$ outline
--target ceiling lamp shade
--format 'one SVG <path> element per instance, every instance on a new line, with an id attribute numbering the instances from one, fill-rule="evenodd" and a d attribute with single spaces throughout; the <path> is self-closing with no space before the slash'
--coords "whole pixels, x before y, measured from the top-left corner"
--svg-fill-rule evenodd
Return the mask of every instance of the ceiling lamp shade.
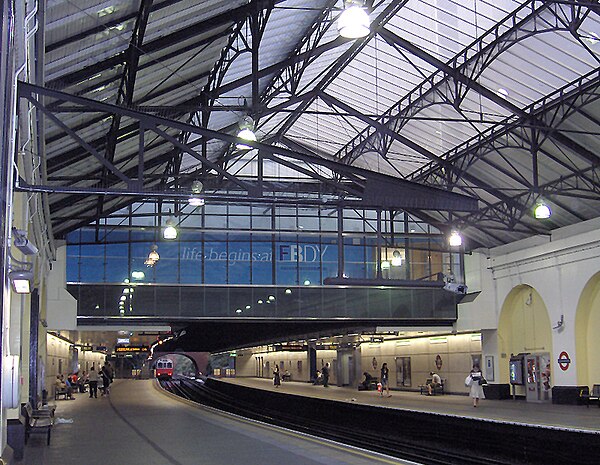
<path id="1" fill-rule="evenodd" d="M 449 237 L 449 243 L 450 247 L 460 247 L 462 244 L 462 237 L 459 233 L 459 232 L 455 230 L 453 231 L 452 231 Z"/>
<path id="2" fill-rule="evenodd" d="M 202 195 L 203 186 L 202 182 L 198 180 L 194 180 L 191 187 L 192 193 L 188 200 L 189 205 L 195 207 L 199 207 L 205 205 L 205 200 Z"/>
<path id="3" fill-rule="evenodd" d="M 158 247 L 155 243 L 151 246 L 151 250 L 148 256 L 148 260 L 152 260 L 150 261 L 157 262 L 160 258 L 160 257 L 157 251 Z"/>
<path id="4" fill-rule="evenodd" d="M 543 200 L 539 200 L 536 205 L 534 209 L 534 217 L 537 219 L 549 219 L 552 214 L 550 207 L 546 204 L 545 204 Z"/>
<path id="5" fill-rule="evenodd" d="M 9 272 L 9 278 L 14 291 L 19 294 L 27 294 L 31 292 L 31 283 L 33 280 L 33 274 L 31 271 L 23 270 L 15 270 Z"/>
<path id="6" fill-rule="evenodd" d="M 169 217 L 166 222 L 166 226 L 163 232 L 163 238 L 167 240 L 173 240 L 177 238 L 177 230 L 175 227 L 175 220 L 173 217 Z"/>
<path id="7" fill-rule="evenodd" d="M 364 3 L 361 1 L 354 1 L 350 0 L 345 2 L 345 8 L 344 10 L 338 19 L 338 31 L 340 36 L 351 39 L 355 39 L 367 36 L 370 31 L 370 26 L 369 17 L 364 8 Z"/>
<path id="8" fill-rule="evenodd" d="M 252 118 L 247 116 L 241 120 L 239 124 L 240 130 L 237 135 L 237 137 L 243 140 L 255 142 L 258 140 L 254 132 L 254 122 Z M 237 143 L 235 147 L 239 150 L 248 150 L 253 148 L 242 143 Z"/>
<path id="9" fill-rule="evenodd" d="M 402 264 L 402 257 L 400 251 L 396 250 L 395 250 L 392 255 L 391 264 L 392 266 L 397 267 L 401 266 Z"/>

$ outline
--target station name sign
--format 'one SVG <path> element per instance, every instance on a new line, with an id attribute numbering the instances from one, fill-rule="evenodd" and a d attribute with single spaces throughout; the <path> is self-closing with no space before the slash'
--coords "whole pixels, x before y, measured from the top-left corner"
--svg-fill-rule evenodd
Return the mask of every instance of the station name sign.
<path id="1" fill-rule="evenodd" d="M 115 349 L 115 353 L 136 353 L 149 352 L 149 347 L 147 346 L 141 345 L 143 346 L 117 346 Z"/>

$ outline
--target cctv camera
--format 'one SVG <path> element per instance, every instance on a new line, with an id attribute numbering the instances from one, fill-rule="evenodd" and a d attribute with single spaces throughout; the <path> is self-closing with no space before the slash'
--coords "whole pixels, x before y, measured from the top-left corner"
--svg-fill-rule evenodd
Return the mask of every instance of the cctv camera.
<path id="1" fill-rule="evenodd" d="M 467 292 L 468 287 L 466 285 L 449 282 L 444 285 L 444 289 L 451 292 L 458 294 L 466 294 Z"/>

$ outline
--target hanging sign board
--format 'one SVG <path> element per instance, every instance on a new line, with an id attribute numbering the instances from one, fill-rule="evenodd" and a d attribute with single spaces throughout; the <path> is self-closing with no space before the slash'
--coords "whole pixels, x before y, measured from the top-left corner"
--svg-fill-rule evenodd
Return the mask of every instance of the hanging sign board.
<path id="1" fill-rule="evenodd" d="M 149 350 L 148 346 L 119 346 L 115 348 L 115 353 L 135 353 L 148 352 Z"/>

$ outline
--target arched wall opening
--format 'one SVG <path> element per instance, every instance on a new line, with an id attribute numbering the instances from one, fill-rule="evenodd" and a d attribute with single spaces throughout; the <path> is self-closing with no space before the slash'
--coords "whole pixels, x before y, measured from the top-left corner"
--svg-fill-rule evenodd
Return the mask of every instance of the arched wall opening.
<path id="1" fill-rule="evenodd" d="M 577 376 L 577 384 L 591 386 L 594 384 L 600 384 L 600 352 L 597 345 L 598 337 L 598 330 L 600 327 L 600 272 L 592 276 L 585 286 L 580 296 L 575 317 L 575 341 Z"/>
<path id="2" fill-rule="evenodd" d="M 498 340 L 500 357 L 499 372 L 500 376 L 498 381 L 502 383 L 509 383 L 509 360 L 511 354 L 525 353 L 549 352 L 552 358 L 552 330 L 550 320 L 546 306 L 541 296 L 535 289 L 528 285 L 520 285 L 511 290 L 503 303 L 498 325 Z"/>
<path id="3" fill-rule="evenodd" d="M 157 353 L 155 352 L 151 366 L 153 370 L 158 359 L 170 359 L 173 363 L 173 375 L 196 376 L 201 373 L 205 375 L 208 358 L 208 354 L 204 353 L 199 354 L 195 353 L 190 354 L 181 352 L 171 352 Z"/>

